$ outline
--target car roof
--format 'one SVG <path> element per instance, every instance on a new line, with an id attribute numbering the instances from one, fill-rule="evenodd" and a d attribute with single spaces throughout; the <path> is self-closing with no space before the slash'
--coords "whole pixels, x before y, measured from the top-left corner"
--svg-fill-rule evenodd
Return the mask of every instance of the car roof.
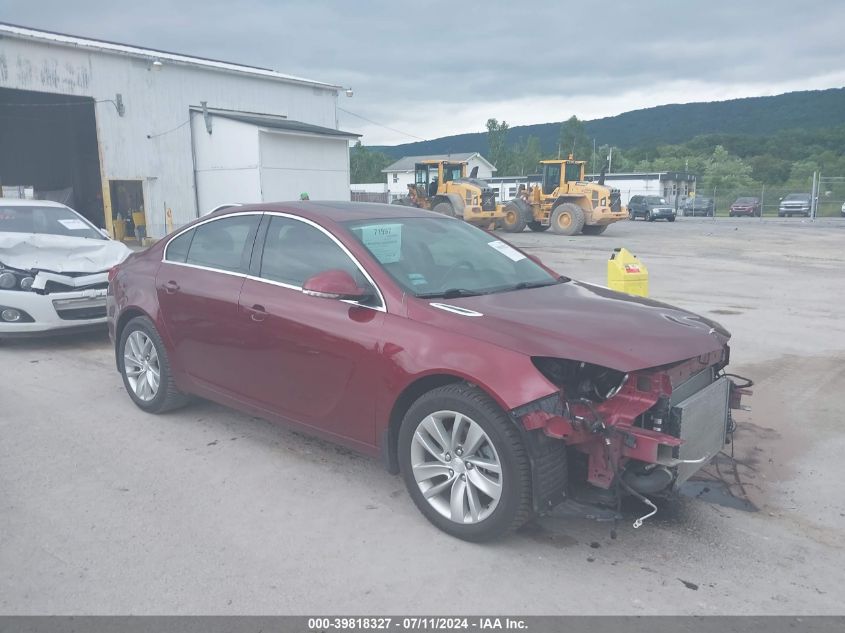
<path id="1" fill-rule="evenodd" d="M 0 205 L 15 206 L 31 206 L 46 207 L 69 208 L 65 205 L 54 201 L 48 200 L 22 199 L 14 198 L 0 198 Z"/>
<path id="2" fill-rule="evenodd" d="M 413 207 L 378 203 L 338 201 L 307 201 L 248 204 L 233 208 L 227 208 L 222 212 L 227 215 L 253 211 L 272 211 L 289 213 L 313 220 L 327 220 L 338 222 L 353 220 L 382 219 L 420 217 L 431 217 L 444 218 L 441 214 Z"/>

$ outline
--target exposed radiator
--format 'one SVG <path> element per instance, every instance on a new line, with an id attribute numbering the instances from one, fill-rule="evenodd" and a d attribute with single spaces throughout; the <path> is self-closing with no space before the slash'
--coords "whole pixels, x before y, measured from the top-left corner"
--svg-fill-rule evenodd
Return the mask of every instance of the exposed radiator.
<path id="1" fill-rule="evenodd" d="M 728 422 L 730 381 L 727 377 L 722 377 L 671 408 L 670 415 L 673 426 L 679 430 L 679 436 L 684 442 L 677 450 L 677 458 L 681 460 L 696 460 L 697 463 L 680 463 L 677 468 L 676 488 L 682 484 L 703 466 L 707 464 L 724 446 Z"/>

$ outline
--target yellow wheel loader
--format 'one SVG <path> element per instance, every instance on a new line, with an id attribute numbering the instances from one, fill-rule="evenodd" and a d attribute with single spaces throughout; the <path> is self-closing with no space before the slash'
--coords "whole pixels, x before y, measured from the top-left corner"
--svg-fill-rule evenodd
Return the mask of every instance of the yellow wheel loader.
<path id="1" fill-rule="evenodd" d="M 505 205 L 505 215 L 520 213 L 529 228 L 534 231 L 544 231 L 550 228 L 556 233 L 569 236 L 578 234 L 595 235 L 603 233 L 609 224 L 628 218 L 627 211 L 622 208 L 619 190 L 605 186 L 603 173 L 597 183 L 584 181 L 585 161 L 575 161 L 571 158 L 541 161 L 541 179 Z M 520 231 L 525 227 L 517 224 L 514 229 Z"/>
<path id="2" fill-rule="evenodd" d="M 428 160 L 415 164 L 415 182 L 408 185 L 409 195 L 393 202 L 396 204 L 423 208 L 462 219 L 473 224 L 487 225 L 500 223 L 504 213 L 502 206 L 496 203 L 496 193 L 486 182 L 475 177 L 475 169 L 471 177 L 467 177 L 467 161 Z"/>

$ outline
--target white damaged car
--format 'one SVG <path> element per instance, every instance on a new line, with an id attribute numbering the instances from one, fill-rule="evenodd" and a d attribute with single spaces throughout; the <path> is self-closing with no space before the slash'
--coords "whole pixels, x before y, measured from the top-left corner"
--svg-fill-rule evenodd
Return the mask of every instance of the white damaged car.
<path id="1" fill-rule="evenodd" d="M 125 244 L 111 239 L 101 230 L 75 211 L 64 205 L 52 201 L 9 199 L 0 198 L 0 338 L 12 336 L 67 332 L 106 324 L 106 297 L 109 269 L 125 260 L 131 251 Z"/>

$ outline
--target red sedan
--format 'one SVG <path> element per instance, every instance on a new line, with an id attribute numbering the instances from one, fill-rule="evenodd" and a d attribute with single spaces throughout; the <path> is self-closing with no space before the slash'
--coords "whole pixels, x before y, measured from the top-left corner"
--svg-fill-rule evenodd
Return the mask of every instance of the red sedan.
<path id="1" fill-rule="evenodd" d="M 668 305 L 568 279 L 491 234 L 455 219 L 416 209 L 377 204 L 308 202 L 230 207 L 197 220 L 111 270 L 107 315 L 119 370 L 131 400 L 146 412 L 159 413 L 185 404 L 191 394 L 297 427 L 383 459 L 389 472 L 401 472 L 412 499 L 432 524 L 466 540 L 484 540 L 503 534 L 559 502 L 592 491 L 591 499 L 613 506 L 621 495 L 645 496 L 670 492 L 721 450 L 731 429 L 728 404 L 735 388 L 723 371 L 728 361 L 728 333 L 716 323 Z"/>

